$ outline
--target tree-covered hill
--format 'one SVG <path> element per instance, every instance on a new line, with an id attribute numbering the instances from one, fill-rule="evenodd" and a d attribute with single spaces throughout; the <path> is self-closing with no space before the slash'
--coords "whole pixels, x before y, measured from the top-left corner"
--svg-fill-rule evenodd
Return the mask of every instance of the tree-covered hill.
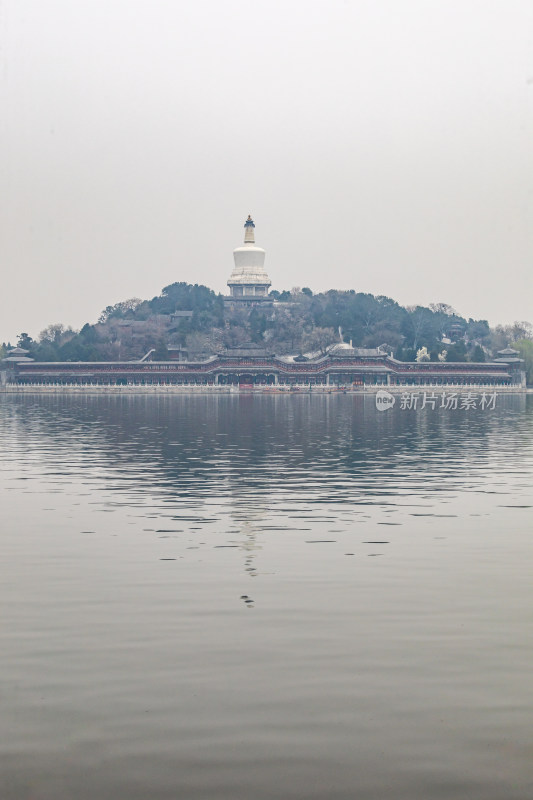
<path id="1" fill-rule="evenodd" d="M 356 292 L 332 290 L 315 294 L 308 288 L 270 293 L 275 304 L 249 309 L 230 309 L 221 297 L 205 286 L 178 282 L 165 287 L 160 295 L 145 301 L 134 298 L 106 307 L 95 324 L 86 323 L 78 332 L 58 324 L 49 325 L 35 341 L 23 332 L 16 343 L 29 351 L 30 356 L 41 361 L 136 360 L 153 348 L 156 359 L 168 358 L 168 347 L 183 347 L 192 359 L 251 341 L 263 344 L 274 353 L 323 352 L 340 338 L 358 347 L 374 347 L 385 345 L 400 360 L 414 360 L 421 348 L 426 348 L 430 360 L 466 361 L 484 361 L 500 349 L 519 340 L 529 343 L 533 338 L 533 327 L 527 323 L 490 329 L 487 321 L 463 318 L 445 303 L 404 307 L 388 297 Z"/>

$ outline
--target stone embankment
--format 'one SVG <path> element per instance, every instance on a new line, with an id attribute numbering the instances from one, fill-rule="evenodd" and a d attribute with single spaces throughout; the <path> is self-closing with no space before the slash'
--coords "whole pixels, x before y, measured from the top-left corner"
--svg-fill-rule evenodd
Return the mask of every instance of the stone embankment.
<path id="1" fill-rule="evenodd" d="M 116 385 L 66 384 L 62 385 L 42 384 L 8 384 L 0 385 L 0 394 L 111 394 L 177 395 L 192 394 L 275 394 L 302 393 L 323 394 L 356 393 L 372 394 L 382 390 L 396 394 L 407 392 L 466 392 L 533 393 L 533 387 L 526 388 L 518 385 L 500 386 L 479 384 L 415 385 L 390 386 L 384 385 L 360 386 L 311 386 L 303 384 L 292 386 L 252 386 L 192 385 L 184 386 L 159 384 L 155 385 Z"/>

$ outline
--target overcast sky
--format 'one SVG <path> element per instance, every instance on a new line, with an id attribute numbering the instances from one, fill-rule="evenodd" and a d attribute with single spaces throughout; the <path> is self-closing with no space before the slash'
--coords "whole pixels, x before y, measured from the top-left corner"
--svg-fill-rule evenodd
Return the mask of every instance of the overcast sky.
<path id="1" fill-rule="evenodd" d="M 1 5 L 1 155 L 2 165 L 0 342 L 27 330 L 34 337 L 49 323 L 62 322 L 77 327 L 96 320 L 104 306 L 131 297 L 151 298 L 172 281 L 200 282 L 223 292 L 233 264 L 231 251 L 242 242 L 244 220 L 250 212 L 256 221 L 256 241 L 267 250 L 266 265 L 274 287 L 348 288 L 390 296 L 405 305 L 448 302 L 464 315 L 503 323 L 533 318 L 533 1 L 524 0 L 145 0 L 5 0 Z"/>

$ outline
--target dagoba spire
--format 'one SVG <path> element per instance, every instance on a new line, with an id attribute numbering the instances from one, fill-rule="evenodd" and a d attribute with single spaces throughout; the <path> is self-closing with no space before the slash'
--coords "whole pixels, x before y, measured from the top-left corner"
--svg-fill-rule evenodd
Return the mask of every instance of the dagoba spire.
<path id="1" fill-rule="evenodd" d="M 255 235 L 254 231 L 255 227 L 255 224 L 250 214 L 249 214 L 247 219 L 244 224 L 245 231 L 244 244 L 255 244 Z"/>
<path id="2" fill-rule="evenodd" d="M 231 299 L 253 305 L 268 299 L 268 293 L 271 282 L 264 268 L 265 250 L 255 245 L 255 223 L 249 214 L 244 224 L 245 231 L 244 244 L 234 250 L 234 260 L 235 266 L 227 283 L 230 288 Z"/>

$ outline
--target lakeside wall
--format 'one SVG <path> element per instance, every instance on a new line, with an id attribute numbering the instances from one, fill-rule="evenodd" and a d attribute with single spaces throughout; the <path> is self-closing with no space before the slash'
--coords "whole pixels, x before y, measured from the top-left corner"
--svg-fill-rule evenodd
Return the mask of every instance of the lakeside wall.
<path id="1" fill-rule="evenodd" d="M 384 390 L 393 394 L 429 392 L 442 393 L 456 392 L 463 393 L 470 392 L 477 393 L 481 392 L 503 394 L 516 394 L 533 393 L 533 388 L 518 385 L 456 384 L 442 384 L 370 386 L 342 387 L 307 385 L 303 384 L 292 388 L 277 386 L 258 386 L 248 387 L 213 385 L 184 386 L 170 384 L 138 385 L 89 385 L 77 384 L 67 385 L 37 384 L 6 384 L 0 386 L 0 395 L 27 394 L 155 394 L 159 395 L 170 394 L 280 394 L 302 393 L 327 394 L 349 393 L 354 394 L 374 394 L 380 390 Z"/>

